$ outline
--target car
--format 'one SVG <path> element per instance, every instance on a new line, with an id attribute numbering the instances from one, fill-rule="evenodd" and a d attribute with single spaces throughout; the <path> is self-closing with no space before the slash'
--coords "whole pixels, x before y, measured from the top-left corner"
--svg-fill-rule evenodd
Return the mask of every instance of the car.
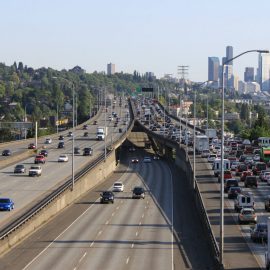
<path id="1" fill-rule="evenodd" d="M 30 167 L 29 171 L 28 175 L 29 173 L 29 176 L 37 176 L 37 177 L 41 176 L 42 172 L 42 167 L 39 165 L 34 165 Z"/>
<path id="2" fill-rule="evenodd" d="M 159 160 L 160 158 L 160 156 L 158 155 L 154 155 L 153 158 L 153 160 Z"/>
<path id="3" fill-rule="evenodd" d="M 7 211 L 12 211 L 10 210 L 14 209 L 14 202 L 9 198 L 0 198 L 0 210 Z"/>
<path id="4" fill-rule="evenodd" d="M 40 163 L 45 164 L 46 161 L 44 156 L 42 155 L 36 155 L 34 162 L 35 164 L 39 164 Z"/>
<path id="5" fill-rule="evenodd" d="M 73 136 L 73 132 L 69 131 L 68 135 L 66 136 L 68 137 L 72 137 Z"/>
<path id="6" fill-rule="evenodd" d="M 134 199 L 138 199 L 143 198 L 144 200 L 145 196 L 145 191 L 143 187 L 139 186 L 135 186 L 132 191 L 132 198 Z"/>
<path id="7" fill-rule="evenodd" d="M 129 147 L 129 152 L 135 152 L 136 150 L 134 146 L 133 147 Z"/>
<path id="8" fill-rule="evenodd" d="M 252 171 L 243 171 L 240 177 L 240 181 L 243 182 L 244 182 L 247 176 L 252 176 L 253 175 Z"/>
<path id="9" fill-rule="evenodd" d="M 64 136 L 62 135 L 60 135 L 58 139 L 59 140 L 63 141 L 64 140 Z"/>
<path id="10" fill-rule="evenodd" d="M 45 157 L 49 156 L 48 155 L 48 151 L 46 149 L 42 149 L 39 153 L 39 155 L 43 155 Z"/>
<path id="11" fill-rule="evenodd" d="M 137 157 L 133 157 L 131 160 L 132 163 L 139 163 L 139 159 Z"/>
<path id="12" fill-rule="evenodd" d="M 89 133 L 88 132 L 84 132 L 84 135 L 82 136 L 87 137 L 89 136 Z"/>
<path id="13" fill-rule="evenodd" d="M 231 171 L 236 171 L 238 164 L 239 166 L 239 161 L 233 161 L 231 164 L 231 169 L 230 167 Z"/>
<path id="14" fill-rule="evenodd" d="M 64 154 L 61 154 L 58 159 L 58 162 L 68 162 L 68 155 Z"/>
<path id="15" fill-rule="evenodd" d="M 255 223 L 256 225 L 257 221 L 257 216 L 254 209 L 252 208 L 245 208 L 241 209 L 238 215 L 238 220 L 239 224 L 248 223 Z"/>
<path id="16" fill-rule="evenodd" d="M 146 163 L 151 163 L 151 158 L 149 157 L 144 157 L 143 162 Z"/>
<path id="17" fill-rule="evenodd" d="M 36 149 L 36 145 L 34 143 L 30 143 L 28 146 L 28 149 Z"/>
<path id="18" fill-rule="evenodd" d="M 97 121 L 96 119 L 93 123 L 93 125 L 97 125 Z"/>
<path id="19" fill-rule="evenodd" d="M 224 192 L 228 192 L 229 188 L 232 187 L 237 187 L 239 186 L 238 181 L 239 180 L 235 179 L 231 178 L 232 179 L 226 179 L 226 180 L 224 184 Z"/>
<path id="20" fill-rule="evenodd" d="M 264 170 L 263 169 L 260 173 L 259 178 L 262 182 L 266 182 L 267 181 L 265 177 L 266 177 L 266 175 L 270 174 L 270 171 Z"/>
<path id="21" fill-rule="evenodd" d="M 121 182 L 115 182 L 113 186 L 113 191 L 119 192 L 123 192 L 124 190 L 124 184 Z"/>
<path id="22" fill-rule="evenodd" d="M 208 158 L 208 157 L 210 154 L 210 150 L 204 149 L 206 150 L 202 150 L 201 157 L 204 158 Z"/>
<path id="23" fill-rule="evenodd" d="M 14 169 L 14 173 L 25 173 L 26 171 L 26 169 L 24 165 L 22 164 L 17 164 Z"/>
<path id="24" fill-rule="evenodd" d="M 114 193 L 111 191 L 105 191 L 101 193 L 100 196 L 101 196 L 100 201 L 101 204 L 106 203 L 114 203 Z"/>
<path id="25" fill-rule="evenodd" d="M 213 163 L 214 161 L 217 157 L 217 155 L 215 154 L 209 154 L 208 159 L 207 157 L 207 161 L 210 163 Z"/>
<path id="26" fill-rule="evenodd" d="M 78 147 L 74 147 L 74 154 L 80 154 L 80 148 Z"/>
<path id="27" fill-rule="evenodd" d="M 83 149 L 83 156 L 92 156 L 93 155 L 93 151 L 91 147 L 87 147 Z"/>
<path id="28" fill-rule="evenodd" d="M 249 167 L 251 168 L 254 164 L 255 163 L 252 156 L 246 156 L 244 163 Z"/>
<path id="29" fill-rule="evenodd" d="M 63 141 L 60 141 L 58 144 L 58 148 L 64 148 L 65 146 Z"/>
<path id="30" fill-rule="evenodd" d="M 88 125 L 84 124 L 86 125 L 83 125 L 83 130 L 87 130 L 88 129 Z"/>
<path id="31" fill-rule="evenodd" d="M 253 159 L 256 163 L 256 161 L 259 162 L 260 160 L 260 155 L 259 154 L 255 154 L 253 157 Z"/>
<path id="32" fill-rule="evenodd" d="M 242 192 L 242 191 L 241 187 L 237 186 L 239 187 L 231 186 L 228 191 L 228 199 L 234 199 L 239 195 L 237 194 L 241 194 Z"/>
<path id="33" fill-rule="evenodd" d="M 253 186 L 257 188 L 258 186 L 258 181 L 256 176 L 246 176 L 245 180 L 244 185 L 247 189 L 247 187 L 251 187 Z"/>
<path id="34" fill-rule="evenodd" d="M 247 171 L 248 170 L 248 166 L 246 164 L 242 163 L 240 163 L 237 168 L 235 174 L 236 176 L 240 176 L 241 175 L 243 171 Z"/>
<path id="35" fill-rule="evenodd" d="M 269 212 L 270 210 L 270 195 L 267 195 L 267 196 L 264 201 L 265 209 L 265 210 Z"/>
<path id="36" fill-rule="evenodd" d="M 2 156 L 10 156 L 11 155 L 11 151 L 8 149 L 6 149 L 2 151 Z"/>
<path id="37" fill-rule="evenodd" d="M 267 167 L 266 163 L 262 162 L 256 162 L 252 169 L 254 175 L 259 175 L 262 170 L 266 170 L 267 168 Z"/>
<path id="38" fill-rule="evenodd" d="M 224 170 L 224 182 L 226 179 L 230 179 L 233 178 L 232 174 L 230 170 Z M 218 181 L 220 184 L 221 178 L 221 174 L 219 174 L 218 177 Z"/>
<path id="39" fill-rule="evenodd" d="M 51 144 L 52 143 L 52 139 L 50 138 L 46 138 L 45 143 L 46 144 Z"/>
<path id="40" fill-rule="evenodd" d="M 251 229 L 250 234 L 251 239 L 253 242 L 257 242 L 266 243 L 267 241 L 268 236 L 268 232 L 267 223 L 257 223 L 254 228 Z"/>

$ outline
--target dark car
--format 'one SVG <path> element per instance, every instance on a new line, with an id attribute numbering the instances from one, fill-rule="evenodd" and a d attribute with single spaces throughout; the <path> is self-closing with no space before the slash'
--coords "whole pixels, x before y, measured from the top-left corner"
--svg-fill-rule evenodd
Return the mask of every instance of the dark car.
<path id="1" fill-rule="evenodd" d="M 49 156 L 48 155 L 48 151 L 44 149 L 40 151 L 39 155 L 43 155 L 45 157 Z"/>
<path id="2" fill-rule="evenodd" d="M 80 148 L 78 147 L 74 147 L 74 154 L 80 154 Z"/>
<path id="3" fill-rule="evenodd" d="M 11 199 L 7 198 L 0 198 L 0 210 L 6 211 L 4 210 L 11 211 L 13 208 L 14 210 L 14 203 Z"/>
<path id="4" fill-rule="evenodd" d="M 17 165 L 16 165 L 14 169 L 14 173 L 25 173 L 26 171 L 26 169 L 24 165 L 23 164 L 19 164 Z"/>
<path id="5" fill-rule="evenodd" d="M 93 123 L 93 125 L 97 125 L 97 121 L 96 119 Z"/>
<path id="6" fill-rule="evenodd" d="M 58 143 L 58 148 L 64 148 L 64 142 L 62 141 Z"/>
<path id="7" fill-rule="evenodd" d="M 84 132 L 84 136 L 83 134 L 84 137 L 88 137 L 89 133 L 88 132 Z"/>
<path id="8" fill-rule="evenodd" d="M 4 150 L 3 149 L 2 156 L 10 156 L 11 155 L 11 151 L 8 149 Z"/>
<path id="9" fill-rule="evenodd" d="M 253 229 L 251 229 L 251 231 L 250 236 L 252 241 L 255 242 L 267 242 L 267 227 L 267 223 L 257 223 Z"/>
<path id="10" fill-rule="evenodd" d="M 114 193 L 111 191 L 105 191 L 100 194 L 101 198 L 100 199 L 100 203 L 114 203 Z"/>
<path id="11" fill-rule="evenodd" d="M 60 140 L 64 140 L 64 136 L 62 135 L 60 135 L 58 139 Z"/>
<path id="12" fill-rule="evenodd" d="M 93 151 L 91 147 L 86 147 L 88 148 L 84 148 L 83 151 L 83 156 L 92 156 L 93 155 Z"/>
<path id="13" fill-rule="evenodd" d="M 28 149 L 36 149 L 36 145 L 34 143 L 30 143 L 28 146 Z"/>
<path id="14" fill-rule="evenodd" d="M 237 179 L 226 179 L 225 183 L 224 184 L 224 192 L 228 192 L 229 188 L 232 187 L 237 187 L 239 186 L 238 181 Z"/>
<path id="15" fill-rule="evenodd" d="M 248 170 L 248 166 L 246 164 L 242 163 L 240 163 L 237 168 L 235 174 L 237 176 L 241 175 L 243 171 L 247 171 Z"/>
<path id="16" fill-rule="evenodd" d="M 242 189 L 239 187 L 231 186 L 228 191 L 228 199 L 235 199 L 238 195 L 239 194 L 243 193 L 242 192 Z"/>
<path id="17" fill-rule="evenodd" d="M 253 186 L 257 188 L 258 184 L 258 181 L 256 176 L 246 176 L 244 184 L 247 189 L 247 187 L 251 187 Z"/>
<path id="18" fill-rule="evenodd" d="M 137 186 L 135 187 L 134 188 L 132 192 L 132 198 L 136 198 L 138 199 L 143 198 L 144 200 L 145 196 L 145 191 L 143 187 Z"/>
<path id="19" fill-rule="evenodd" d="M 87 130 L 88 129 L 88 125 L 83 125 L 83 130 Z"/>
<path id="20" fill-rule="evenodd" d="M 254 175 L 259 175 L 261 171 L 266 170 L 267 168 L 266 164 L 263 162 L 256 162 L 253 168 L 252 169 Z"/>
<path id="21" fill-rule="evenodd" d="M 264 202 L 265 204 L 265 209 L 266 211 L 270 211 L 270 195 L 268 195 L 265 200 Z"/>
<path id="22" fill-rule="evenodd" d="M 247 176 L 252 176 L 253 175 L 252 171 L 243 171 L 240 177 L 240 181 L 243 182 L 244 182 Z"/>

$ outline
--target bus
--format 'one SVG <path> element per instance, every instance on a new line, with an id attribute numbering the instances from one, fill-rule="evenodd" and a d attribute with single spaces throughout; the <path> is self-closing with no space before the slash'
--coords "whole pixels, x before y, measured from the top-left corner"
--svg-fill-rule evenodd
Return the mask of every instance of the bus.
<path id="1" fill-rule="evenodd" d="M 269 163 L 270 159 L 270 147 L 262 147 L 260 153 L 260 157 L 263 162 L 268 163 Z"/>
<path id="2" fill-rule="evenodd" d="M 258 145 L 261 147 L 269 147 L 270 145 L 270 137 L 259 137 L 258 140 Z"/>

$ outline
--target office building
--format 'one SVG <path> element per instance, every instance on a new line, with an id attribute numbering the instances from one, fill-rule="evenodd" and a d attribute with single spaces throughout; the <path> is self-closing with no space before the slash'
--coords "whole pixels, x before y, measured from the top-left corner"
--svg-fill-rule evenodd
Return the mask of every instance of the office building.
<path id="1" fill-rule="evenodd" d="M 245 68 L 244 77 L 244 81 L 247 82 L 253 82 L 254 80 L 254 68 L 252 67 L 247 67 Z"/>
<path id="2" fill-rule="evenodd" d="M 226 49 L 226 60 L 234 58 L 233 57 L 233 47 L 231 46 L 227 46 Z M 230 63 L 226 63 L 229 65 L 233 65 L 233 61 L 228 62 Z"/>
<path id="3" fill-rule="evenodd" d="M 219 71 L 220 65 L 219 58 L 217 57 L 208 57 L 208 80 L 211 81 L 218 81 L 219 79 Z"/>
<path id="4" fill-rule="evenodd" d="M 270 92 L 270 53 L 265 53 L 267 54 L 259 54 L 259 58 L 258 71 L 257 77 L 258 81 L 256 81 L 260 84 L 261 90 L 262 91 L 266 91 Z"/>
<path id="5" fill-rule="evenodd" d="M 115 74 L 115 64 L 110 63 L 108 64 L 107 65 L 107 75 L 111 75 Z"/>
<path id="6" fill-rule="evenodd" d="M 260 92 L 260 85 L 256 82 L 247 82 L 246 85 L 246 92 L 252 94 L 259 92 Z"/>
<path id="7" fill-rule="evenodd" d="M 224 85 L 226 89 L 233 89 L 234 87 L 233 69 L 233 66 L 231 65 L 225 65 L 224 68 Z"/>

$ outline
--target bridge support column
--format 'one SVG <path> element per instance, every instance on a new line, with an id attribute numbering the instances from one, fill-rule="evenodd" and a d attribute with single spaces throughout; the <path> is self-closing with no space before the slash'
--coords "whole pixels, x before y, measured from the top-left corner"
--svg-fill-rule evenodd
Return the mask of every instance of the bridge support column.
<path id="1" fill-rule="evenodd" d="M 173 159 L 173 149 L 167 146 L 164 146 L 165 153 L 165 157 L 171 159 Z"/>

